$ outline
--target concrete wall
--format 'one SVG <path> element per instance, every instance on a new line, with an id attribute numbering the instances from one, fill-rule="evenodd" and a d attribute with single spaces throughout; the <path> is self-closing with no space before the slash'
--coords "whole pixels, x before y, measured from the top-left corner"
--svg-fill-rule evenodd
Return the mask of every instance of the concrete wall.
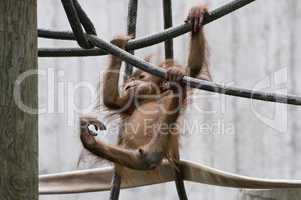
<path id="1" fill-rule="evenodd" d="M 242 192 L 239 198 L 242 200 L 299 200 L 301 197 L 301 190 L 246 190 Z"/>
<path id="2" fill-rule="evenodd" d="M 185 117 L 190 124 L 182 138 L 182 158 L 196 161 L 219 169 L 244 175 L 268 178 L 301 178 L 301 147 L 300 122 L 301 110 L 295 106 L 289 106 L 218 95 L 197 91 L 192 98 L 193 102 L 189 104 Z M 301 95 L 301 81 L 299 77 L 301 60 L 301 43 L 298 37 L 301 33 L 301 2 L 294 0 L 259 0 L 254 3 L 205 27 L 210 48 L 210 61 L 214 80 L 219 83 L 238 87 Z M 102 164 L 86 152 L 78 167 L 77 163 L 82 151 L 76 126 L 79 113 L 73 111 L 73 103 L 79 108 L 87 108 L 94 98 L 86 87 L 88 83 L 96 87 L 99 74 L 105 67 L 107 57 L 88 57 L 86 58 L 39 58 L 39 67 L 46 74 L 40 77 L 40 106 L 45 108 L 40 116 L 39 128 L 40 138 L 40 173 L 45 174 L 73 170 L 80 168 L 93 168 Z M 80 1 L 97 28 L 100 37 L 109 41 L 116 34 L 126 33 L 127 1 L 108 0 Z M 137 37 L 160 31 L 163 26 L 161 0 L 149 1 L 139 1 Z M 39 27 L 60 30 L 70 29 L 60 1 L 38 0 L 38 17 Z M 216 200 L 223 199 L 234 200 L 239 197 L 240 190 L 187 183 L 187 191 L 190 199 Z M 176 199 L 176 191 L 173 183 L 121 191 L 121 199 Z M 54 196 L 41 196 L 40 200 L 92 200 L 108 198 L 108 192 L 98 193 Z M 195 0 L 186 1 L 174 0 L 173 5 L 174 24 L 181 24 L 190 6 L 200 2 Z M 187 58 L 188 34 L 175 39 L 175 58 L 183 65 Z M 159 61 L 163 56 L 163 43 L 137 51 L 137 55 L 141 57 L 151 54 L 156 54 L 154 61 Z M 77 43 L 39 39 L 39 47 L 53 47 L 76 46 Z M 213 0 L 207 1 L 210 9 L 228 1 Z M 109 127 L 114 128 L 114 120 L 105 120 Z M 109 141 L 114 142 L 115 134 L 106 137 Z M 81 86 L 73 94 L 72 91 Z"/>

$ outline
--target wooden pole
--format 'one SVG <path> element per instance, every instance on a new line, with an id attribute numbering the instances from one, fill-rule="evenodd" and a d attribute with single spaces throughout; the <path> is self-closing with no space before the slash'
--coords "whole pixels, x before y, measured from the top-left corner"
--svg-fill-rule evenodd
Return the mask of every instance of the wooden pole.
<path id="1" fill-rule="evenodd" d="M 38 200 L 38 194 L 38 120 L 37 115 L 28 113 L 34 111 L 29 108 L 37 108 L 38 103 L 37 82 L 37 76 L 32 74 L 37 72 L 28 70 L 37 70 L 37 4 L 36 0 L 1 0 L 0 7 L 0 162 L 0 199 L 3 200 Z"/>

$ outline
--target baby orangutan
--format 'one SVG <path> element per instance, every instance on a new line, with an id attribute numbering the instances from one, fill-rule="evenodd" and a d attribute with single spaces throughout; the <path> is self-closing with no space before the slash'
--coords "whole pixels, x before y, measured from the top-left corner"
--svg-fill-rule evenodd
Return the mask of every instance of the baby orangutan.
<path id="1" fill-rule="evenodd" d="M 179 134 L 177 131 L 177 122 L 181 109 L 185 108 L 186 88 L 180 82 L 184 75 L 210 80 L 210 75 L 206 61 L 206 43 L 202 28 L 203 16 L 208 12 L 205 6 L 201 5 L 192 8 L 190 11 L 186 21 L 192 24 L 193 28 L 187 68 L 184 68 L 178 65 L 172 60 L 166 60 L 159 66 L 167 70 L 166 79 L 159 78 L 148 73 L 138 70 L 124 83 L 120 93 L 119 88 L 119 73 L 121 66 L 121 60 L 114 56 L 110 56 L 110 62 L 109 66 L 105 72 L 103 88 L 103 100 L 104 104 L 108 109 L 113 110 L 125 116 L 120 134 L 118 145 L 109 145 L 95 139 L 87 127 L 90 123 L 101 129 L 105 128 L 97 119 L 81 117 L 81 139 L 84 147 L 96 155 L 115 163 L 115 173 L 113 179 L 110 199 L 118 199 L 121 179 L 127 179 L 126 174 L 127 170 L 155 170 L 165 157 L 175 168 L 175 177 L 178 193 L 180 199 L 187 199 L 186 193 L 180 171 L 176 166 L 179 159 Z M 112 43 L 119 47 L 124 49 L 130 37 L 124 36 L 115 38 Z"/>

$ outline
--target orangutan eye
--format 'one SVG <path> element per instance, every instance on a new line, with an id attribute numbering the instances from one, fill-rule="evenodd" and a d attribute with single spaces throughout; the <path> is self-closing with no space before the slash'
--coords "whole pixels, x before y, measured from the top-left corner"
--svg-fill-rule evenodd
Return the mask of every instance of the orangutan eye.
<path id="1" fill-rule="evenodd" d="M 141 74 L 139 77 L 139 79 L 144 79 L 145 77 L 145 75 Z"/>

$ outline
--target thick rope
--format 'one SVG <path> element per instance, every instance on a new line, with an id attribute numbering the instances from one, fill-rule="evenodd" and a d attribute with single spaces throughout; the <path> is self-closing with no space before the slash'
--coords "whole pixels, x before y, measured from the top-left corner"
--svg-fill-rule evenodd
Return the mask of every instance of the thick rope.
<path id="1" fill-rule="evenodd" d="M 82 25 L 83 23 L 84 28 L 88 34 L 91 34 L 96 35 L 96 32 L 92 22 L 91 21 L 85 13 L 83 9 L 81 7 L 77 0 L 61 0 L 63 6 L 68 19 L 75 36 L 76 39 L 79 45 L 83 48 L 88 49 L 93 48 L 93 45 L 87 40 L 86 35 L 83 30 Z"/>
<path id="2" fill-rule="evenodd" d="M 96 30 L 93 24 L 93 23 L 85 12 L 82 8 L 78 1 L 79 0 L 74 0 L 74 5 L 76 9 L 77 13 L 81 23 L 83 26 L 86 32 L 89 34 L 97 35 Z"/>
<path id="3" fill-rule="evenodd" d="M 135 39 L 136 37 L 136 30 L 137 18 L 138 4 L 138 0 L 129 0 L 128 11 L 127 28 L 127 33 L 133 37 L 132 39 Z M 133 70 L 133 66 L 132 66 L 128 63 L 126 63 L 125 69 L 124 80 L 128 80 L 126 79 L 132 74 Z M 134 50 L 128 50 L 128 52 L 134 55 Z"/>
<path id="4" fill-rule="evenodd" d="M 172 4 L 171 0 L 162 0 L 163 4 L 163 8 L 164 24 L 164 29 L 168 29 L 168 28 L 172 27 Z M 168 59 L 173 59 L 173 40 L 171 39 L 165 41 L 165 58 Z"/>
<path id="5" fill-rule="evenodd" d="M 188 76 L 184 76 L 182 82 L 190 87 L 217 93 L 228 95 L 265 101 L 282 103 L 294 105 L 301 105 L 301 98 L 297 96 L 272 93 L 257 91 L 252 91 L 252 90 L 233 87 L 228 87 L 218 84 L 194 78 Z M 92 35 L 88 35 L 89 40 L 96 46 L 106 51 L 111 54 L 116 56 L 138 68 L 149 73 L 162 78 L 166 78 L 166 71 L 162 68 L 156 67 L 156 66 L 141 59 L 132 55 L 124 50 L 119 48 L 111 43 L 107 42 Z"/>
<path id="6" fill-rule="evenodd" d="M 226 87 L 221 85 L 206 81 L 185 76 L 182 81 L 186 85 L 191 87 L 213 92 L 222 94 L 265 101 L 282 103 L 294 105 L 301 105 L 301 98 L 297 96 L 289 95 L 285 95 L 265 92 L 255 91 L 244 89 L 232 87 Z M 92 54 L 94 54 L 96 50 L 98 54 L 104 54 L 107 52 L 114 55 L 144 71 L 160 77 L 165 78 L 166 73 L 164 69 L 156 67 L 150 63 L 148 63 L 113 45 L 100 39 L 93 35 L 86 35 L 87 39 L 97 47 L 101 49 L 91 49 L 87 51 Z M 145 38 L 139 39 L 134 40 L 129 42 L 127 49 L 135 49 L 154 44 L 174 37 L 175 36 L 183 34 L 191 30 L 193 26 L 190 24 L 185 24 L 177 27 L 168 29 L 162 32 Z M 235 0 L 215 10 L 208 15 L 204 20 L 203 25 L 207 24 L 225 15 L 256 0 Z M 77 55 L 82 55 L 82 50 L 79 49 L 75 51 Z M 71 56 L 74 52 L 74 49 L 68 49 Z M 52 50 L 53 55 L 57 53 L 56 50 Z M 65 37 L 71 38 L 70 34 Z M 66 52 L 61 52 L 63 56 Z M 52 36 L 51 32 L 49 35 Z"/>
<path id="7" fill-rule="evenodd" d="M 128 50 L 140 49 L 146 47 L 168 40 L 179 36 L 189 32 L 192 30 L 192 25 L 188 23 L 184 24 L 171 28 L 167 29 L 159 33 L 158 33 L 138 39 L 133 40 L 128 42 L 127 49 Z M 94 56 L 105 55 L 97 49 L 91 49 L 87 50 L 78 48 L 55 48 L 49 49 L 43 48 L 39 49 L 38 56 L 41 57 L 55 57 L 88 56 Z M 203 25 L 205 25 L 218 19 L 236 10 L 245 6 L 250 3 L 256 0 L 234 0 L 212 11 L 204 18 Z M 38 29 L 38 36 L 43 38 L 56 39 L 65 39 L 70 40 L 74 37 L 73 33 L 69 32 L 63 32 L 46 30 Z"/>

